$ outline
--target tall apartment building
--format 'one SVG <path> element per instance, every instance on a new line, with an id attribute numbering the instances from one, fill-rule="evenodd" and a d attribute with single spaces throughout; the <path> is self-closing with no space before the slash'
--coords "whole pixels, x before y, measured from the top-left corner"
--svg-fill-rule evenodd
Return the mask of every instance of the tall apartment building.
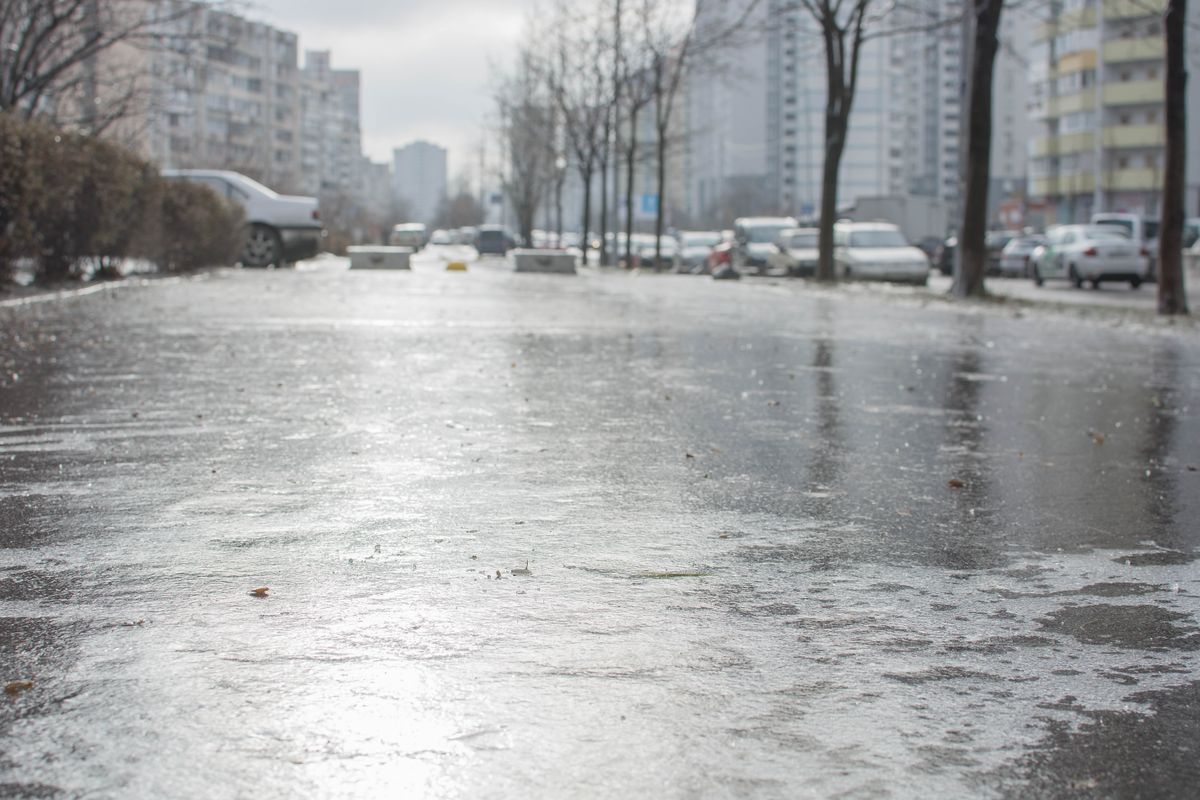
<path id="1" fill-rule="evenodd" d="M 1036 12 L 1027 6 L 1015 5 L 1004 9 L 1001 20 L 1000 49 L 996 57 L 992 87 L 993 115 L 990 174 L 991 178 L 989 205 L 994 211 L 992 222 L 1011 228 L 1025 224 L 1024 213 L 1028 196 L 1028 144 L 1032 128 L 1027 108 L 1029 93 L 1029 57 Z"/>
<path id="2" fill-rule="evenodd" d="M 154 76 L 149 85 L 152 96 L 138 134 L 142 151 L 164 167 L 183 168 L 220 167 L 244 172 L 283 192 L 301 189 L 301 155 L 300 76 L 297 67 L 297 35 L 197 4 L 194 15 L 171 23 L 174 29 L 163 34 L 168 46 L 147 52 L 147 74 Z"/>
<path id="3" fill-rule="evenodd" d="M 394 166 L 395 196 L 406 205 L 413 221 L 431 223 L 447 191 L 447 152 L 444 148 L 425 141 L 416 141 L 394 151 Z"/>
<path id="4" fill-rule="evenodd" d="M 1095 211 L 1120 211 L 1158 215 L 1162 182 L 1164 129 L 1164 43 L 1162 15 L 1165 0 L 1051 0 L 1047 21 L 1035 31 L 1030 63 L 1030 109 L 1036 131 L 1030 145 L 1031 196 L 1043 206 L 1047 222 L 1085 221 Z M 1186 205 L 1188 215 L 1196 215 L 1200 196 L 1200 133 L 1193 124 L 1189 129 Z M 1188 53 L 1200 52 L 1200 35 L 1194 12 L 1187 22 Z M 1193 79 L 1188 86 L 1188 111 L 1200 110 L 1200 86 Z"/>
<path id="5" fill-rule="evenodd" d="M 301 165 L 302 187 L 305 193 L 317 195 L 327 192 L 355 193 L 362 155 L 360 121 L 360 73 L 356 70 L 333 70 L 330 51 L 306 51 L 304 66 L 301 72 Z"/>
<path id="6" fill-rule="evenodd" d="M 752 26 L 765 32 L 730 55 L 734 66 L 726 78 L 700 70 L 690 80 L 687 97 L 690 146 L 686 157 L 688 212 L 728 223 L 731 214 L 778 212 L 810 217 L 819 208 L 824 157 L 825 60 L 823 40 L 811 16 L 793 3 L 772 0 L 759 5 Z M 958 197 L 963 122 L 963 37 L 960 25 L 935 23 L 959 16 L 963 0 L 916 0 L 890 10 L 875 30 L 891 34 L 869 38 L 861 51 L 857 84 L 839 178 L 839 204 L 850 205 L 860 198 L 882 196 L 921 196 L 954 206 Z M 1024 74 L 1023 44 L 1018 35 L 1003 48 L 996 65 L 1006 91 L 995 104 L 996 135 L 1010 146 L 994 149 L 993 168 L 1004 180 L 995 194 L 1020 193 L 1019 177 L 1025 159 L 1012 153 L 1025 125 L 1024 98 L 1011 76 Z"/>

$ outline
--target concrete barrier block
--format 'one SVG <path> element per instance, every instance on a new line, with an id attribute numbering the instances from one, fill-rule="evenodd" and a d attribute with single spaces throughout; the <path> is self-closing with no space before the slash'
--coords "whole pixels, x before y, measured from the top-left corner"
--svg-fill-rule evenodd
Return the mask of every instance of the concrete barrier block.
<path id="1" fill-rule="evenodd" d="M 408 247 L 390 246 L 351 246 L 346 249 L 350 259 L 350 269 L 377 269 L 408 270 L 412 268 L 410 263 L 413 249 Z"/>
<path id="2" fill-rule="evenodd" d="M 516 272 L 532 272 L 566 274 L 576 274 L 576 255 L 563 250 L 533 249 L 518 249 L 511 252 Z"/>

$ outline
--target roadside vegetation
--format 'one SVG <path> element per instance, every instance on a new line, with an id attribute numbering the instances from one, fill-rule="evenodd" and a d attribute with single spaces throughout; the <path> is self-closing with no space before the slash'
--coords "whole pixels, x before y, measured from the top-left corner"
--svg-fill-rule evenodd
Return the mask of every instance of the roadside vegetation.
<path id="1" fill-rule="evenodd" d="M 204 186 L 164 180 L 153 165 L 129 151 L 100 139 L 62 130 L 8 113 L 0 113 L 0 291 L 23 274 L 42 286 L 80 278 L 103 279 L 119 277 L 125 265 L 138 261 L 164 272 L 183 272 L 234 263 L 240 250 L 243 225 L 241 209 Z"/>

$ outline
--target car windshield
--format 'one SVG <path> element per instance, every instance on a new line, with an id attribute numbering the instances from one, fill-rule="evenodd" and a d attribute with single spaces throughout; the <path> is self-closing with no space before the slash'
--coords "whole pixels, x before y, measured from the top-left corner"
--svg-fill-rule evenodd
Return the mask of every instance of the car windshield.
<path id="1" fill-rule="evenodd" d="M 1124 227 L 1106 223 L 1101 225 L 1089 226 L 1082 231 L 1083 236 L 1088 239 L 1095 240 L 1129 240 L 1129 236 Z"/>
<path id="2" fill-rule="evenodd" d="M 818 246 L 818 235 L 815 233 L 805 233 L 803 234 L 794 234 L 788 238 L 787 247 L 795 249 L 816 249 Z"/>
<path id="3" fill-rule="evenodd" d="M 898 230 L 890 229 L 870 229 L 866 230 L 854 231 L 850 234 L 849 247 L 871 248 L 902 247 L 909 245 L 902 235 Z"/>
<path id="4" fill-rule="evenodd" d="M 1159 234 L 1159 222 L 1155 220 L 1145 220 L 1143 223 L 1143 235 L 1146 240 L 1150 240 L 1157 239 Z"/>
<path id="5" fill-rule="evenodd" d="M 719 233 L 691 233 L 682 235 L 682 245 L 685 247 L 713 247 L 721 241 L 721 237 Z"/>
<path id="6" fill-rule="evenodd" d="M 1010 240 L 1005 247 L 1005 252 L 1018 252 L 1029 251 L 1041 244 L 1043 240 L 1039 237 L 1021 237 Z"/>
<path id="7" fill-rule="evenodd" d="M 246 176 L 239 173 L 236 173 L 225 176 L 229 181 L 239 185 L 262 193 L 270 197 L 278 197 L 277 193 L 268 187 Z"/>
<path id="8" fill-rule="evenodd" d="M 1131 238 L 1133 231 L 1133 221 L 1122 219 L 1101 219 L 1097 221 L 1097 225 L 1103 226 L 1123 231 L 1126 238 Z"/>
<path id="9" fill-rule="evenodd" d="M 782 231 L 795 225 L 781 224 L 775 225 L 762 225 L 748 226 L 745 228 L 747 240 L 751 243 L 761 244 L 774 242 Z"/>

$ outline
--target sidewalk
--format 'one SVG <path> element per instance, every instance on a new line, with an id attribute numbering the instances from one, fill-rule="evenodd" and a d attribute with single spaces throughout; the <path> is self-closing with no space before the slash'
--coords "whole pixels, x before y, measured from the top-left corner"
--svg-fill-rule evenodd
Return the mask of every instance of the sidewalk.
<path id="1" fill-rule="evenodd" d="M 1069 306 L 1095 307 L 1122 310 L 1137 310 L 1155 314 L 1157 307 L 1157 284 L 1148 283 L 1135 290 L 1126 283 L 1103 283 L 1099 289 L 1077 289 L 1067 281 L 1049 281 L 1039 288 L 1031 280 L 1022 278 L 987 277 L 985 285 L 988 294 L 1027 302 Z M 1189 308 L 1192 314 L 1200 313 L 1200 271 L 1189 269 L 1185 277 L 1185 284 Z M 935 294 L 947 294 L 950 290 L 952 279 L 935 272 L 929 280 L 928 289 Z"/>

